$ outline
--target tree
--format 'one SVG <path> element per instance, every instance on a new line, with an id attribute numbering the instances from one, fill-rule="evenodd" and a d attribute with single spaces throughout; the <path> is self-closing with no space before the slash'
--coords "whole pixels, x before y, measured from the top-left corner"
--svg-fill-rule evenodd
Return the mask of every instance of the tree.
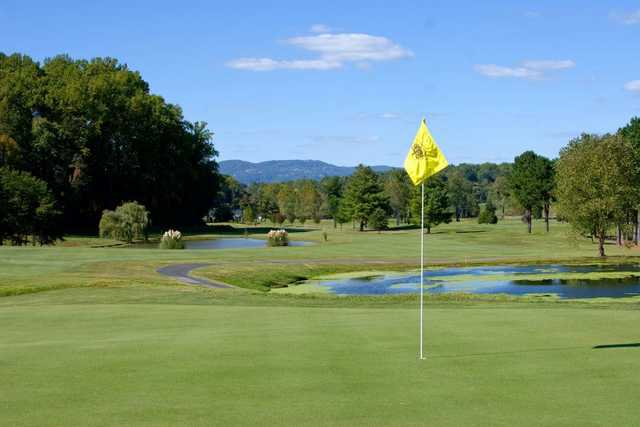
<path id="1" fill-rule="evenodd" d="M 622 222 L 630 207 L 637 206 L 640 201 L 637 189 L 640 182 L 640 178 L 637 166 L 638 158 L 630 143 L 617 136 L 609 135 L 602 136 L 583 134 L 561 150 L 556 176 L 559 214 L 569 222 L 576 231 L 595 236 L 598 241 L 598 252 L 601 257 L 605 256 L 604 245 L 608 229 Z"/>
<path id="2" fill-rule="evenodd" d="M 466 216 L 472 210 L 473 196 L 472 192 L 473 188 L 470 182 L 466 179 L 462 169 L 456 169 L 449 174 L 447 183 L 449 198 L 454 209 L 456 222 L 459 222 L 461 217 Z"/>
<path id="3" fill-rule="evenodd" d="M 351 214 L 351 219 L 359 223 L 359 230 L 362 232 L 367 224 L 369 218 L 375 210 L 379 208 L 386 211 L 388 207 L 388 200 L 380 183 L 379 177 L 370 167 L 359 165 L 348 180 L 347 183 L 344 196 L 346 206 L 345 207 Z"/>
<path id="4" fill-rule="evenodd" d="M 555 200 L 555 196 L 554 192 L 555 188 L 555 175 L 554 162 L 545 157 L 539 156 L 538 160 L 540 164 L 540 192 L 545 224 L 545 229 L 548 234 L 549 230 L 549 219 L 551 203 Z"/>
<path id="5" fill-rule="evenodd" d="M 443 223 L 449 223 L 452 218 L 452 214 L 449 209 L 450 203 L 446 184 L 441 176 L 432 176 L 425 181 L 424 196 L 424 224 L 428 235 L 431 233 L 431 228 Z M 414 223 L 421 224 L 421 186 L 416 186 L 414 190 L 411 206 L 412 206 L 412 216 Z"/>
<path id="6" fill-rule="evenodd" d="M 0 167 L 7 165 L 11 165 L 17 156 L 18 152 L 18 148 L 17 144 L 14 139 L 9 136 L 5 134 L 0 133 Z"/>
<path id="7" fill-rule="evenodd" d="M 396 225 L 400 225 L 401 219 L 406 219 L 409 215 L 410 207 L 410 203 L 412 195 L 412 185 L 406 171 L 399 169 L 393 169 L 385 175 L 384 184 L 385 193 L 388 197 L 391 210 L 396 220 Z"/>
<path id="8" fill-rule="evenodd" d="M 546 158 L 537 154 L 532 151 L 526 151 L 514 159 L 513 169 L 509 177 L 509 185 L 513 195 L 524 209 L 525 211 L 524 217 L 527 223 L 528 233 L 531 233 L 533 208 L 545 206 L 547 226 L 548 224 L 548 207 L 551 200 L 551 190 L 553 187 L 553 167 L 551 162 Z"/>
<path id="9" fill-rule="evenodd" d="M 633 149 L 637 157 L 640 158 L 640 117 L 633 117 L 625 127 L 619 129 L 618 133 Z M 635 225 L 634 240 L 637 245 L 640 240 L 640 208 L 635 206 Z"/>
<path id="10" fill-rule="evenodd" d="M 210 215 L 214 221 L 229 221 L 234 219 L 234 211 L 240 209 L 240 203 L 245 196 L 245 191 L 244 186 L 231 176 L 222 176 L 220 186 L 214 207 L 210 211 Z"/>
<path id="11" fill-rule="evenodd" d="M 501 214 L 501 219 L 504 219 L 505 215 L 505 210 L 507 203 L 507 201 L 510 196 L 508 180 L 507 176 L 498 176 L 491 187 L 490 198 L 496 202 L 497 206 L 500 210 Z"/>
<path id="12" fill-rule="evenodd" d="M 489 199 L 485 205 L 480 214 L 478 218 L 478 224 L 495 224 L 499 221 L 496 215 L 496 208 Z"/>
<path id="13" fill-rule="evenodd" d="M 256 219 L 255 212 L 252 206 L 248 205 L 244 207 L 243 212 L 243 223 L 248 224 L 255 223 Z"/>
<path id="14" fill-rule="evenodd" d="M 214 204 L 218 192 L 217 153 L 212 142 L 213 134 L 204 122 L 188 122 L 179 107 L 168 103 L 161 97 L 150 92 L 149 86 L 139 74 L 112 58 L 97 58 L 90 60 L 75 60 L 63 55 L 48 59 L 41 65 L 24 55 L 0 55 L 0 162 L 30 173 L 46 182 L 62 211 L 65 225 L 69 228 L 95 228 L 104 209 L 112 209 L 123 200 L 137 200 L 151 209 L 158 224 L 191 224 L 200 222 Z"/>
<path id="15" fill-rule="evenodd" d="M 142 239 L 147 240 L 147 230 L 150 223 L 149 217 L 149 213 L 144 206 L 134 201 L 125 203 L 117 207 L 115 211 L 105 210 L 99 224 L 100 236 L 104 238 L 109 238 L 126 241 L 128 243 L 132 243 L 134 239 Z"/>
<path id="16" fill-rule="evenodd" d="M 340 202 L 343 191 L 343 180 L 339 177 L 326 177 L 321 182 L 321 187 L 324 193 L 325 197 L 326 212 L 333 220 L 334 229 L 336 227 L 338 220 L 337 216 L 340 208 Z"/>
<path id="17" fill-rule="evenodd" d="M 25 172 L 18 171 L 3 167 L 0 171 L 0 246 L 7 240 L 14 245 L 26 245 L 30 240 L 33 245 L 38 244 L 42 245 L 51 244 L 62 237 L 62 230 L 60 226 L 60 212 L 56 208 L 56 204 L 53 196 L 45 182 Z"/>
<path id="18" fill-rule="evenodd" d="M 338 210 L 336 214 L 335 219 L 342 229 L 342 225 L 352 220 L 352 213 L 349 205 L 343 197 L 339 202 Z"/>
<path id="19" fill-rule="evenodd" d="M 301 218 L 310 219 L 317 223 L 320 221 L 320 210 L 322 202 L 321 196 L 316 187 L 316 182 L 309 180 L 303 180 L 299 190 L 299 212 L 298 216 Z"/>
<path id="20" fill-rule="evenodd" d="M 368 228 L 375 230 L 386 230 L 388 227 L 388 220 L 387 213 L 381 208 L 376 208 L 370 216 L 369 216 L 367 224 Z"/>

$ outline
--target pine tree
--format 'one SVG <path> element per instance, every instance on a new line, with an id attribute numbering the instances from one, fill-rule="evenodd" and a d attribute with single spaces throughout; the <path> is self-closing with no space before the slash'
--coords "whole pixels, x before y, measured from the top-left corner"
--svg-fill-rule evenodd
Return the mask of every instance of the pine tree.
<path id="1" fill-rule="evenodd" d="M 452 214 L 449 209 L 450 203 L 446 184 L 440 176 L 433 176 L 425 182 L 424 219 L 424 224 L 428 235 L 431 231 L 431 228 L 443 223 L 449 223 L 452 218 Z M 414 223 L 420 224 L 421 220 L 421 186 L 416 186 L 414 192 L 412 202 L 412 217 Z"/>
<path id="2" fill-rule="evenodd" d="M 352 176 L 348 179 L 344 196 L 345 208 L 351 215 L 351 219 L 358 222 L 360 231 L 364 230 L 370 217 L 376 209 L 381 209 L 387 212 L 389 203 L 381 184 L 378 175 L 369 167 L 359 165 L 356 169 Z"/>

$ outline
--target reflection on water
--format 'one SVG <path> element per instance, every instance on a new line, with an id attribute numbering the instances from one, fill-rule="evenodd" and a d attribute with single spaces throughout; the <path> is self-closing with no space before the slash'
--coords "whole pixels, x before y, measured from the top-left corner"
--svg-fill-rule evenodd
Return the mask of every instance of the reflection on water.
<path id="1" fill-rule="evenodd" d="M 226 249 L 249 248 L 261 248 L 267 246 L 266 240 L 247 238 L 218 238 L 220 239 L 200 240 L 185 240 L 185 249 Z M 295 241 L 290 241 L 289 246 L 306 246 L 311 244 L 311 242 Z"/>
<path id="2" fill-rule="evenodd" d="M 525 275 L 539 275 L 553 273 L 631 272 L 640 272 L 640 265 L 632 264 L 624 265 L 551 265 L 529 266 L 501 266 L 458 268 L 449 268 L 425 272 L 425 291 L 431 293 L 443 293 L 460 292 L 480 294 L 504 294 L 515 295 L 538 294 L 555 294 L 562 298 L 585 298 L 608 297 L 615 298 L 640 295 L 640 277 L 593 279 L 547 279 L 541 280 L 495 279 L 485 277 L 503 274 L 512 276 Z M 413 293 L 419 292 L 420 273 L 403 275 L 386 275 L 347 279 L 323 281 L 321 285 L 329 287 L 332 292 L 341 295 L 371 295 Z M 455 281 L 455 276 L 476 276 L 470 280 Z M 454 279 L 444 281 L 444 277 Z"/>

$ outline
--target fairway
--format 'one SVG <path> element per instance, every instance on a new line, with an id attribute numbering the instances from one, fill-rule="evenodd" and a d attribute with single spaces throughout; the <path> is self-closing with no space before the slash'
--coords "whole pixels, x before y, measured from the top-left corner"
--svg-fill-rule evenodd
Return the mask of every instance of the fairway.
<path id="1" fill-rule="evenodd" d="M 153 300 L 154 291 L 71 289 L 4 298 L 0 304 L 0 363 L 2 374 L 0 405 L 3 425 L 396 425 L 633 425 L 638 411 L 635 395 L 640 385 L 638 362 L 640 347 L 592 348 L 599 345 L 640 343 L 640 312 L 632 306 L 614 308 L 523 303 L 428 304 L 426 312 L 427 361 L 416 361 L 417 311 L 414 307 L 393 305 L 386 308 L 275 306 L 261 306 L 257 300 L 238 305 L 194 304 L 179 296 L 165 297 L 162 303 L 140 303 L 145 298 Z"/>

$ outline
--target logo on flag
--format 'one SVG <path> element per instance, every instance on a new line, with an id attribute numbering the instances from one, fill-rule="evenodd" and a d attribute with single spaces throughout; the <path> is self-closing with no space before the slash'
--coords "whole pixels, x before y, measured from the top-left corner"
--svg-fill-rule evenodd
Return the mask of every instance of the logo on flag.
<path id="1" fill-rule="evenodd" d="M 419 185 L 429 177 L 444 169 L 448 166 L 448 162 L 429 131 L 426 125 L 426 120 L 423 119 L 404 163 L 405 168 L 414 185 Z"/>

